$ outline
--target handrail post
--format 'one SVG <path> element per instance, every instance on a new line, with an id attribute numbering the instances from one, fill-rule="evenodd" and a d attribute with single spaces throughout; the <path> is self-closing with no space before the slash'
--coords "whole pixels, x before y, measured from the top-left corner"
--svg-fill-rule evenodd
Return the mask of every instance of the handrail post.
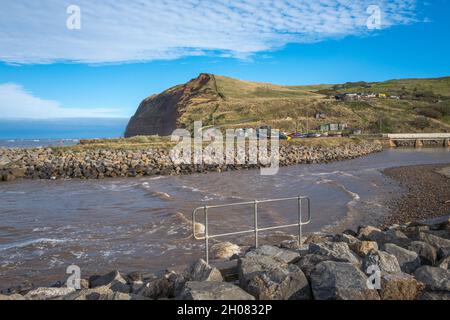
<path id="1" fill-rule="evenodd" d="M 302 249 L 303 244 L 302 241 L 302 199 L 300 195 L 298 198 L 298 216 L 299 228 L 298 243 L 299 249 Z"/>
<path id="2" fill-rule="evenodd" d="M 204 207 L 205 219 L 205 251 L 206 263 L 209 264 L 209 240 L 208 221 L 208 207 L 206 206 Z"/>
<path id="3" fill-rule="evenodd" d="M 259 201 L 255 200 L 254 205 L 254 219 L 255 237 L 255 248 L 258 248 L 258 202 Z"/>

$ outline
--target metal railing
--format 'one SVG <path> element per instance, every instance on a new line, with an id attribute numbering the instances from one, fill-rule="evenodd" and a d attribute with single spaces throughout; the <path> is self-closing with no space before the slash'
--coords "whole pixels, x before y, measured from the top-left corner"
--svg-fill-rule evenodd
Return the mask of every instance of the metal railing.
<path id="1" fill-rule="evenodd" d="M 299 248 L 303 247 L 302 236 L 302 227 L 309 224 L 311 221 L 311 212 L 310 199 L 307 197 L 300 196 L 296 197 L 264 200 L 259 201 L 257 200 L 247 202 L 210 206 L 204 206 L 196 208 L 193 211 L 192 217 L 193 235 L 196 240 L 205 240 L 205 252 L 206 262 L 209 263 L 209 240 L 211 239 L 235 235 L 238 235 L 254 233 L 255 239 L 255 247 L 258 248 L 258 238 L 259 232 L 282 229 L 296 227 L 298 227 L 298 240 Z M 254 218 L 254 228 L 249 230 L 225 233 L 213 235 L 209 234 L 208 213 L 209 209 L 232 207 L 249 205 L 253 204 Z M 265 203 L 283 202 L 297 200 L 297 205 L 298 223 L 293 224 L 269 227 L 259 228 L 258 223 L 258 205 Z M 202 237 L 196 231 L 196 217 L 199 210 L 203 210 L 204 214 L 204 224 L 205 230 Z M 307 221 L 303 221 L 302 212 L 302 205 L 305 200 L 307 204 L 307 214 L 308 218 Z"/>

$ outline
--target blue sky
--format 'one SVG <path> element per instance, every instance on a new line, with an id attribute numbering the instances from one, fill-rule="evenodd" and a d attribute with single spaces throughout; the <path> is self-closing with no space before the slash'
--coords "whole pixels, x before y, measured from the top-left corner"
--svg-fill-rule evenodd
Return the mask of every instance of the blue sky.
<path id="1" fill-rule="evenodd" d="M 176 84 L 183 83 L 203 72 L 213 73 L 242 79 L 291 85 L 326 83 L 340 83 L 350 81 L 378 81 L 397 78 L 450 76 L 450 67 L 448 35 L 450 31 L 450 4 L 444 0 L 426 1 L 403 0 L 393 1 L 355 1 L 337 0 L 315 1 L 261 0 L 227 1 L 185 0 L 150 1 L 136 0 L 125 1 L 51 0 L 44 1 L 20 0 L 12 1 L 0 0 L 0 114 L 0 118 L 127 117 L 132 115 L 142 99 Z M 66 10 L 70 4 L 77 4 L 81 11 L 81 30 L 68 30 L 65 24 L 69 15 Z M 379 29 L 367 29 L 367 21 L 372 14 L 366 10 L 370 5 L 379 5 L 381 18 Z"/>

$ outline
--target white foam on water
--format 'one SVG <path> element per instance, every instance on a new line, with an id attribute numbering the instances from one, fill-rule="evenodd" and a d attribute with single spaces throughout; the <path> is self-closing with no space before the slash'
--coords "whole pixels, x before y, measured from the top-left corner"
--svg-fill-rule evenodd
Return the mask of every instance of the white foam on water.
<path id="1" fill-rule="evenodd" d="M 0 251 L 3 251 L 15 248 L 22 248 L 36 244 L 40 244 L 45 243 L 54 244 L 63 243 L 67 241 L 66 239 L 56 239 L 44 238 L 40 238 L 38 239 L 28 240 L 20 242 L 13 243 L 2 245 L 0 245 Z"/>

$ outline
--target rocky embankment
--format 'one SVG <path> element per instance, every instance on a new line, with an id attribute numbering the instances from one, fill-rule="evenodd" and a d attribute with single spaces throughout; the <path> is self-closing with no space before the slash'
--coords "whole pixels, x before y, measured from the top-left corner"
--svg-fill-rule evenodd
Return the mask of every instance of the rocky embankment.
<path id="1" fill-rule="evenodd" d="M 286 240 L 278 246 L 263 246 L 256 249 L 250 249 L 243 254 L 235 254 L 236 246 L 231 245 L 232 250 L 221 250 L 221 256 L 228 252 L 231 256 L 224 260 L 215 260 L 209 265 L 201 259 L 182 273 L 167 271 L 157 274 L 142 272 L 135 272 L 125 275 L 117 271 L 101 276 L 95 276 L 81 280 L 81 289 L 77 290 L 61 285 L 48 288 L 12 288 L 0 296 L 0 300 L 16 300 L 20 299 L 39 300 L 144 300 L 167 299 L 192 300 L 344 300 L 450 300 L 450 216 L 432 220 L 398 225 L 382 230 L 370 226 L 362 227 L 356 232 L 350 230 L 340 234 L 330 235 L 315 234 L 306 238 L 304 247 L 299 249 L 295 240 Z M 379 269 L 379 277 L 368 275 L 367 270 L 376 265 Z"/>
<path id="2" fill-rule="evenodd" d="M 36 179 L 100 179 L 108 177 L 128 177 L 162 175 L 175 175 L 208 172 L 217 172 L 244 169 L 257 168 L 261 166 L 252 164 L 236 165 L 225 164 L 221 165 L 178 165 L 173 162 L 170 156 L 170 151 L 161 149 L 153 150 L 126 151 L 120 150 L 88 150 L 84 151 L 44 149 L 0 149 L 0 181 L 12 181 L 19 178 Z M 329 162 L 350 159 L 381 151 L 382 147 L 379 143 L 371 142 L 354 142 L 335 147 L 297 146 L 280 146 L 280 166 L 286 166 L 295 164 Z M 247 154 L 257 154 L 257 150 L 252 150 Z"/>

